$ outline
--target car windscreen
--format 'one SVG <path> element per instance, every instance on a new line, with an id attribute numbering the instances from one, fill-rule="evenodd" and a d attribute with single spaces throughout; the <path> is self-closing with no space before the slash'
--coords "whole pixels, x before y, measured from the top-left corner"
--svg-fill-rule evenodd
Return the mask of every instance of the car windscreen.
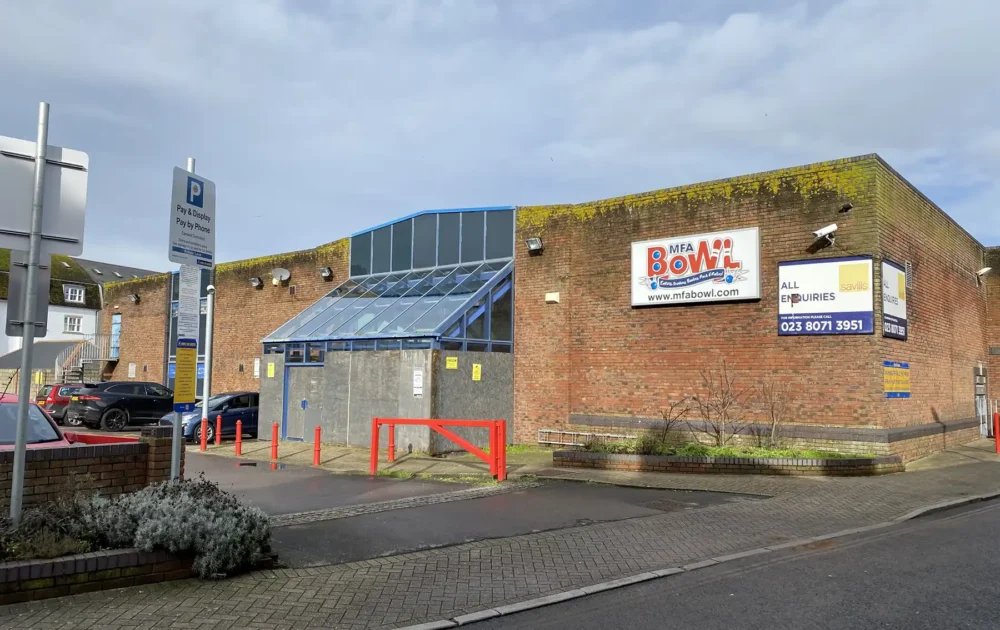
<path id="1" fill-rule="evenodd" d="M 231 397 L 228 395 L 217 395 L 209 398 L 209 405 L 208 409 L 213 411 L 218 409 Z M 198 401 L 195 405 L 196 408 L 202 408 L 202 401 Z"/>
<path id="2" fill-rule="evenodd" d="M 56 441 L 61 439 L 56 430 L 41 411 L 35 405 L 29 405 L 26 429 L 26 443 L 32 444 Z M 0 445 L 10 445 L 15 443 L 17 408 L 17 403 L 0 403 Z"/>
<path id="3" fill-rule="evenodd" d="M 42 387 L 38 392 L 36 398 L 41 399 L 47 397 L 53 387 L 47 385 Z"/>

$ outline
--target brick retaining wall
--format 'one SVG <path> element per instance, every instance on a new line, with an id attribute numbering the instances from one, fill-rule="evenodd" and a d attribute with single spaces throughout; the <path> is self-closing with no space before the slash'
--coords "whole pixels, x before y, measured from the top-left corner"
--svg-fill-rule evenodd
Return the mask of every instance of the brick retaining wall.
<path id="1" fill-rule="evenodd" d="M 905 468 L 902 458 L 896 456 L 869 458 L 830 459 L 753 458 L 703 457 L 613 454 L 582 451 L 558 451 L 553 453 L 553 462 L 556 467 L 601 469 L 631 471 L 689 473 L 760 474 L 794 476 L 867 476 L 902 472 Z"/>
<path id="2" fill-rule="evenodd" d="M 176 559 L 167 552 L 160 550 L 150 552 L 134 549 L 102 551 L 56 558 L 22 561 L 0 562 L 0 605 L 4 605 L 94 591 L 124 587 L 192 577 L 192 559 Z"/>
<path id="3" fill-rule="evenodd" d="M 93 445 L 76 445 L 68 447 L 28 449 L 25 455 L 24 506 L 28 506 L 57 498 L 62 493 L 76 489 L 97 491 L 105 497 L 136 491 L 146 486 L 170 478 L 171 427 L 149 427 L 143 429 L 137 442 Z M 2 451 L 0 455 L 0 483 L 4 486 L 0 500 L 0 510 L 9 508 L 14 451 Z"/>

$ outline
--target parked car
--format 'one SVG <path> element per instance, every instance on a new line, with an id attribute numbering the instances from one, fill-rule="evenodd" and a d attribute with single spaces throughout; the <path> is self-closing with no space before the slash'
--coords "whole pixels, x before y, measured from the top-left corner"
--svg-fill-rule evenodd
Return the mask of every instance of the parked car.
<path id="1" fill-rule="evenodd" d="M 75 392 L 84 387 L 92 387 L 94 385 L 78 383 L 73 384 L 67 383 L 43 386 L 38 392 L 36 396 L 36 403 L 54 419 L 59 423 L 64 421 L 66 409 L 71 400 L 71 395 Z"/>
<path id="2" fill-rule="evenodd" d="M 70 442 L 63 436 L 55 422 L 35 403 L 31 403 L 28 407 L 28 411 L 26 427 L 26 446 L 30 449 L 72 446 Z M 14 449 L 16 435 L 16 425 L 18 396 L 9 394 L 1 394 L 0 399 L 0 451 L 8 451 Z"/>
<path id="3" fill-rule="evenodd" d="M 92 428 L 100 428 L 111 431 L 120 431 L 131 425 L 154 424 L 173 406 L 173 391 L 157 383 L 128 381 L 124 382 L 111 381 L 80 389 L 74 393 L 65 414 L 67 424 L 73 425 L 82 424 Z"/>
<path id="4" fill-rule="evenodd" d="M 209 400 L 208 415 L 209 421 L 206 427 L 206 436 L 208 441 L 214 441 L 217 418 L 222 415 L 222 438 L 235 438 L 237 419 L 242 421 L 242 433 L 253 438 L 258 437 L 258 416 L 259 394 L 255 392 L 240 391 L 214 395 Z M 200 440 L 200 423 L 202 416 L 202 402 L 196 403 L 196 411 L 181 415 L 183 434 L 187 440 Z M 168 413 L 160 419 L 160 426 L 173 426 L 173 413 Z"/>

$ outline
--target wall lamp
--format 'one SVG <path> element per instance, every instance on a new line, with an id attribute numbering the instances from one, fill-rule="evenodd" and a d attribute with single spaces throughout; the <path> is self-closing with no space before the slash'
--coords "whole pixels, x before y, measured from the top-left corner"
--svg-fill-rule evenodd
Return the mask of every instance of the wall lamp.
<path id="1" fill-rule="evenodd" d="M 141 300 L 140 296 L 137 294 L 131 294 L 128 296 L 130 301 L 134 304 L 139 304 Z"/>
<path id="2" fill-rule="evenodd" d="M 260 277 L 250 277 L 250 285 L 256 289 L 260 289 L 263 285 L 262 281 Z"/>
<path id="3" fill-rule="evenodd" d="M 544 250 L 542 239 L 537 237 L 526 238 L 525 243 L 530 254 L 535 255 L 539 254 Z"/>
<path id="4" fill-rule="evenodd" d="M 977 283 L 981 285 L 984 277 L 987 274 L 993 269 L 987 266 L 982 268 L 976 272 Z"/>
<path id="5" fill-rule="evenodd" d="M 331 280 L 333 276 L 332 268 L 328 267 L 322 267 L 319 271 L 321 277 L 325 280 Z"/>

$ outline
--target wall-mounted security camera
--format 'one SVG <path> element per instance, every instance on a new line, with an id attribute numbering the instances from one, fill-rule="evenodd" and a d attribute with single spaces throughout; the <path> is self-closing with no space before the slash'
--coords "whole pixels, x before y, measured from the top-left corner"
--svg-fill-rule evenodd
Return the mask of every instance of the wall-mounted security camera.
<path id="1" fill-rule="evenodd" d="M 976 273 L 977 276 L 981 277 L 985 275 L 991 271 L 993 267 L 984 267 L 979 270 Z"/>
<path id="2" fill-rule="evenodd" d="M 813 232 L 813 235 L 818 239 L 823 238 L 827 238 L 832 241 L 834 235 L 838 228 L 838 224 L 830 224 Z"/>

